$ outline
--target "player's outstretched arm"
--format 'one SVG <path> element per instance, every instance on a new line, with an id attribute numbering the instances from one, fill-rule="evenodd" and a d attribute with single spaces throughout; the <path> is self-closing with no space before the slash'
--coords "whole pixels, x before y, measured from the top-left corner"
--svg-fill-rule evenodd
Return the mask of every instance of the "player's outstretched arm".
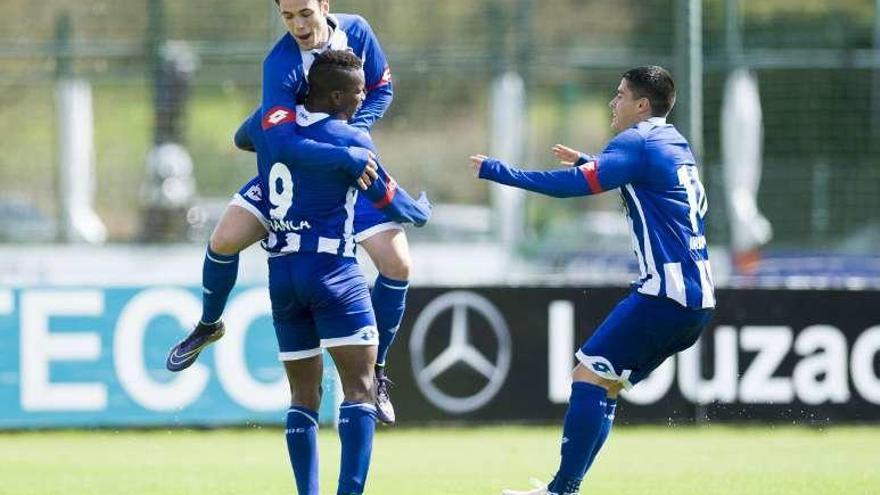
<path id="1" fill-rule="evenodd" d="M 554 197 L 563 198 L 588 195 L 593 193 L 586 178 L 580 167 L 569 167 L 557 170 L 543 171 L 529 171 L 512 168 L 499 160 L 482 155 L 472 155 L 470 159 L 470 167 L 478 178 L 547 195 Z"/>
<path id="2" fill-rule="evenodd" d="M 431 205 L 427 198 L 426 193 L 422 192 L 418 199 L 413 199 L 406 190 L 399 186 L 393 178 L 385 170 L 382 166 L 377 164 L 375 179 L 367 188 L 361 187 L 374 206 L 385 213 L 391 219 L 400 223 L 411 223 L 418 227 L 425 225 L 429 221 L 431 214 Z"/>
<path id="3" fill-rule="evenodd" d="M 559 198 L 597 194 L 642 180 L 642 171 L 644 167 L 644 138 L 635 130 L 628 130 L 617 135 L 598 156 L 592 157 L 562 145 L 553 146 L 553 152 L 563 163 L 570 162 L 573 166 L 557 170 L 541 171 L 530 171 L 513 168 L 498 160 L 481 155 L 472 155 L 470 165 L 477 177 L 503 184 Z"/>

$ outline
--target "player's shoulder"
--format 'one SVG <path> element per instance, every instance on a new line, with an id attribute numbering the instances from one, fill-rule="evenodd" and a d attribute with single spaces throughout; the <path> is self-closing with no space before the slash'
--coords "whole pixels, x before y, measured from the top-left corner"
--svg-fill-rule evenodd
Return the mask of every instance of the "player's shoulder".
<path id="1" fill-rule="evenodd" d="M 372 28 L 365 18 L 356 14 L 346 14 L 339 13 L 333 14 L 339 23 L 339 27 L 345 31 L 350 36 L 361 37 L 372 32 Z"/>
<path id="2" fill-rule="evenodd" d="M 273 59 L 282 56 L 291 50 L 295 43 L 290 33 L 286 32 L 278 39 L 267 54 L 265 60 Z"/>
<path id="3" fill-rule="evenodd" d="M 290 33 L 285 33 L 275 43 L 264 59 L 264 66 L 268 66 L 289 65 L 291 58 L 291 54 L 295 51 L 298 55 L 299 49 Z"/>
<path id="4" fill-rule="evenodd" d="M 696 163 L 689 144 L 682 134 L 678 131 L 674 125 L 659 120 L 654 122 L 648 122 L 640 124 L 641 132 L 645 138 L 645 146 L 648 154 L 652 157 L 652 161 L 658 163 L 666 163 L 671 166 L 676 166 L 685 163 Z"/>
<path id="5" fill-rule="evenodd" d="M 615 136 L 611 141 L 609 145 L 634 151 L 643 148 L 646 142 L 646 134 L 644 133 L 640 123 L 622 131 Z"/>

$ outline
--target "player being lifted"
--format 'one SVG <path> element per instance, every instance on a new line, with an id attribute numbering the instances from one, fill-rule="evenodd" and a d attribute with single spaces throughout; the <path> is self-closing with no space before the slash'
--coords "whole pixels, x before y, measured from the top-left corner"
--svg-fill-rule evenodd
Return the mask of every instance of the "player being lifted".
<path id="1" fill-rule="evenodd" d="M 267 56 L 263 63 L 262 113 L 271 119 L 280 122 L 295 122 L 293 108 L 302 101 L 307 91 L 306 77 L 316 55 L 329 49 L 348 49 L 363 58 L 367 94 L 363 105 L 350 121 L 353 126 L 367 132 L 390 106 L 393 94 L 390 70 L 378 41 L 368 23 L 357 15 L 329 14 L 329 0 L 275 0 L 279 13 L 289 32 L 282 37 Z M 221 316 L 237 276 L 239 252 L 267 236 L 269 207 L 267 194 L 255 177 L 236 194 L 212 234 L 203 265 L 203 312 L 196 328 L 170 351 L 166 364 L 170 371 L 182 371 L 194 362 L 203 348 L 222 337 L 224 330 Z M 355 207 L 354 238 L 367 252 L 379 271 L 371 295 L 379 332 L 379 345 L 376 374 L 377 401 L 380 421 L 390 424 L 396 421 L 384 365 L 404 312 L 411 263 L 407 240 L 401 225 L 390 220 L 361 196 Z M 292 124 L 267 131 L 267 145 L 280 157 L 303 168 L 323 168 L 342 165 L 362 168 L 372 160 L 368 151 L 357 147 L 343 147 L 314 141 L 302 136 Z M 236 145 L 244 149 L 248 148 L 237 136 Z"/>
<path id="2" fill-rule="evenodd" d="M 276 119 L 270 113 L 253 116 L 236 136 L 257 151 L 260 188 L 269 194 L 269 235 L 263 246 L 269 251 L 269 286 L 274 327 L 290 385 L 292 401 L 285 426 L 288 451 L 299 495 L 319 494 L 317 438 L 320 385 L 323 373 L 322 348 L 329 348 L 342 383 L 345 399 L 340 407 L 338 428 L 342 451 L 337 495 L 363 494 L 370 461 L 376 416 L 372 387 L 378 340 L 376 324 L 367 284 L 355 258 L 354 217 L 356 203 L 362 195 L 392 220 L 423 225 L 431 214 L 425 195 L 416 202 L 378 166 L 351 167 L 343 162 L 322 170 L 299 166 L 271 148 L 268 136 L 278 128 L 295 126 L 291 119 Z M 303 106 L 295 107 L 296 131 L 306 138 L 341 146 L 357 146 L 375 152 L 369 135 L 347 123 L 364 99 L 364 77 L 360 60 L 349 51 L 329 50 L 317 56 L 308 75 L 310 90 Z M 359 194 L 354 182 L 366 190 Z"/>
<path id="3" fill-rule="evenodd" d="M 635 68 L 625 72 L 610 105 L 612 112 L 612 127 L 619 132 L 599 155 L 589 156 L 558 144 L 552 151 L 568 168 L 545 171 L 523 171 L 482 155 L 471 156 L 471 166 L 480 178 L 556 197 L 584 196 L 619 189 L 630 225 L 634 249 L 641 273 L 630 294 L 619 303 L 576 354 L 579 364 L 575 367 L 569 405 L 564 421 L 560 467 L 550 483 L 533 491 L 503 491 L 505 495 L 577 494 L 583 477 L 610 434 L 619 390 L 631 388 L 670 356 L 693 345 L 712 316 L 715 300 L 704 230 L 704 218 L 707 203 L 690 145 L 666 119 L 675 102 L 674 81 L 665 69 L 655 66 Z"/>

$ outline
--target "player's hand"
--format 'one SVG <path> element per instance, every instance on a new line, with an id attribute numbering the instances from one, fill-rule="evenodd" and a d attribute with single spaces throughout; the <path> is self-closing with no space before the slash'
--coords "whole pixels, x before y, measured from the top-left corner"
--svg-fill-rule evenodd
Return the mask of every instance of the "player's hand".
<path id="1" fill-rule="evenodd" d="M 377 165 L 374 155 L 370 153 L 367 163 L 361 176 L 357 179 L 356 183 L 360 189 L 365 190 L 372 184 L 374 180 L 378 178 Z"/>
<path id="2" fill-rule="evenodd" d="M 561 144 L 557 144 L 552 147 L 552 151 L 556 157 L 560 160 L 560 164 L 564 166 L 571 166 L 580 158 L 580 152 Z"/>
<path id="3" fill-rule="evenodd" d="M 480 170 L 482 165 L 484 161 L 488 159 L 488 157 L 481 154 L 476 154 L 478 155 L 473 155 L 469 157 L 470 161 L 469 167 L 470 167 L 475 177 L 479 177 Z"/>

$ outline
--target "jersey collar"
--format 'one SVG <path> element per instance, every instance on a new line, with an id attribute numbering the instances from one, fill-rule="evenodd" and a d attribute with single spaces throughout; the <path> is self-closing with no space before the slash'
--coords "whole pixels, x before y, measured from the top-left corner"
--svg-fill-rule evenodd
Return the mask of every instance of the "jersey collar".
<path id="1" fill-rule="evenodd" d="M 297 105 L 296 110 L 296 124 L 302 127 L 307 127 L 331 117 L 329 114 L 320 112 L 310 112 L 302 105 Z"/>
<path id="2" fill-rule="evenodd" d="M 651 117 L 646 121 L 656 126 L 662 126 L 667 124 L 667 119 L 663 117 Z"/>
<path id="3" fill-rule="evenodd" d="M 334 14 L 327 14 L 327 22 L 330 29 L 330 33 L 328 41 L 323 47 L 305 51 L 301 49 L 300 50 L 306 71 L 310 66 L 315 57 L 329 50 L 349 50 L 348 37 L 344 30 L 340 28 L 340 23 Z"/>

